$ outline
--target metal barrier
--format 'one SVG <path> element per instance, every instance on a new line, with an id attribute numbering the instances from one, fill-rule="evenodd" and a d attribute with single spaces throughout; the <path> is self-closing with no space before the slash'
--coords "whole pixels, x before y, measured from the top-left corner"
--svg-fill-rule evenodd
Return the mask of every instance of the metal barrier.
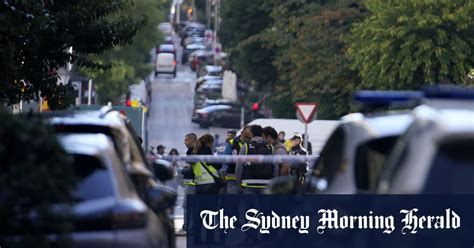
<path id="1" fill-rule="evenodd" d="M 298 163 L 313 162 L 317 160 L 319 156 L 301 156 L 279 155 L 200 155 L 178 156 L 172 156 L 148 155 L 147 158 L 152 161 L 156 159 L 161 159 L 166 160 L 172 162 L 176 162 L 181 161 L 189 163 L 195 163 L 201 161 L 212 163 L 236 163 L 240 162 L 265 163 Z"/>

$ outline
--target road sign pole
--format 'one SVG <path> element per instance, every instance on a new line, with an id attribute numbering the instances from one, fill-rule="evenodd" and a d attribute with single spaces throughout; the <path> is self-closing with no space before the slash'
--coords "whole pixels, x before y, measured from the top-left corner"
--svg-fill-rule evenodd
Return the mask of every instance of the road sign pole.
<path id="1" fill-rule="evenodd" d="M 304 147 L 307 152 L 308 150 L 308 123 L 305 123 L 305 130 L 303 138 L 304 138 Z M 308 153 L 307 154 L 308 156 Z"/>

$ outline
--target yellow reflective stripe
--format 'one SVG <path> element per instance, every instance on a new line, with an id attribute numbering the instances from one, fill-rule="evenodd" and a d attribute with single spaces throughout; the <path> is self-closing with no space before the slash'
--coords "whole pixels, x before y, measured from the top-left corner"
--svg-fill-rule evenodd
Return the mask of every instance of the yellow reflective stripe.
<path id="1" fill-rule="evenodd" d="M 225 180 L 229 181 L 234 180 L 236 180 L 236 176 L 225 176 Z"/>
<path id="2" fill-rule="evenodd" d="M 184 185 L 189 186 L 196 186 L 196 183 L 192 182 L 184 182 Z"/>
<path id="3" fill-rule="evenodd" d="M 258 188 L 263 189 L 261 188 L 266 188 L 266 186 L 264 185 L 251 185 L 244 183 L 241 184 L 242 187 L 251 188 Z"/>

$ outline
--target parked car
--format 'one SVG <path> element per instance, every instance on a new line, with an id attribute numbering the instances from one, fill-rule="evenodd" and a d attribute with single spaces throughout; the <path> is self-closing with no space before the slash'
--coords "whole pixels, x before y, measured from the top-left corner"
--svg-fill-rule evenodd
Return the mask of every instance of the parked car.
<path id="1" fill-rule="evenodd" d="M 162 44 L 157 47 L 156 52 L 157 54 L 162 53 L 171 53 L 175 55 L 176 57 L 176 50 L 174 45 L 172 44 Z"/>
<path id="2" fill-rule="evenodd" d="M 144 152 L 133 129 L 129 120 L 123 115 L 107 106 L 98 111 L 80 111 L 56 115 L 50 116 L 50 122 L 54 129 L 59 134 L 104 134 L 112 140 L 114 147 L 119 158 L 135 188 L 137 193 L 142 199 L 146 199 L 146 195 L 149 189 L 159 185 L 155 178 L 162 178 L 162 175 L 157 175 L 158 171 L 153 168 L 160 165 L 153 164 L 149 164 L 145 157 Z M 170 243 L 174 243 L 174 229 L 172 220 L 169 215 L 170 210 L 163 212 L 157 212 L 163 223 L 168 223 L 167 234 L 170 239 Z M 163 169 L 158 170 L 163 172 Z"/>
<path id="3" fill-rule="evenodd" d="M 233 128 L 240 128 L 241 116 L 241 106 L 223 105 L 210 105 L 212 106 L 205 107 L 201 109 L 196 110 L 192 118 L 192 122 L 198 123 L 201 128 L 206 128 L 210 126 L 215 126 Z M 251 111 L 246 108 L 244 122 L 247 123 L 251 121 L 252 115 Z M 255 118 L 259 118 L 262 116 L 258 114 L 253 116 Z"/>
<path id="4" fill-rule="evenodd" d="M 159 31 L 165 35 L 168 36 L 172 36 L 174 34 L 174 30 L 172 25 L 171 23 L 163 22 L 165 23 L 160 23 L 158 27 Z"/>
<path id="5" fill-rule="evenodd" d="M 181 63 L 184 64 L 188 62 L 189 55 L 195 51 L 200 50 L 204 50 L 206 45 L 197 43 L 195 44 L 190 44 L 186 46 L 185 47 L 183 50 L 181 59 Z"/>
<path id="6" fill-rule="evenodd" d="M 474 154 L 471 149 L 474 145 L 474 90 L 463 89 L 459 90 L 449 90 L 445 91 L 441 89 L 438 94 L 425 96 L 429 99 L 428 104 L 417 107 L 413 112 L 414 122 L 399 139 L 390 155 L 387 159 L 382 171 L 380 180 L 377 189 L 377 193 L 390 194 L 472 194 L 474 190 L 473 180 L 474 176 Z"/>
<path id="7" fill-rule="evenodd" d="M 158 53 L 156 61 L 155 70 L 155 76 L 159 75 L 160 74 L 172 74 L 174 79 L 175 77 L 176 79 L 177 71 L 177 64 L 175 58 L 175 54 L 171 53 Z"/>
<path id="8" fill-rule="evenodd" d="M 242 105 L 241 104 L 240 102 L 236 102 L 225 99 L 206 99 L 201 103 L 203 104 L 197 105 L 196 104 L 195 109 L 205 108 L 206 107 L 214 105 L 226 105 L 233 106 L 237 107 Z"/>
<path id="9" fill-rule="evenodd" d="M 386 158 L 391 151 L 395 143 L 408 127 L 413 120 L 410 113 L 410 106 L 419 102 L 422 96 L 420 92 L 400 92 L 366 91 L 356 93 L 355 98 L 362 108 L 368 112 L 353 113 L 342 117 L 340 122 L 329 137 L 321 151 L 318 159 L 314 165 L 309 166 L 309 171 L 306 178 L 305 193 L 343 194 L 353 194 L 364 191 L 368 191 L 375 186 Z M 387 107 L 395 105 L 408 109 L 397 111 L 369 111 L 375 107 L 379 108 L 383 106 Z M 286 188 L 288 193 L 296 191 L 297 184 Z M 279 184 L 284 185 L 284 181 L 279 180 L 275 181 L 275 193 Z M 295 180 L 288 178 L 285 180 L 293 180 L 285 183 L 289 185 Z"/>
<path id="10" fill-rule="evenodd" d="M 200 68 L 208 63 L 211 63 L 213 59 L 213 53 L 202 50 L 198 50 L 190 54 L 189 58 L 190 62 L 190 67 L 192 71 L 196 71 L 200 69 Z"/>
<path id="11" fill-rule="evenodd" d="M 73 195 L 75 202 L 72 213 L 73 217 L 72 247 L 168 247 L 173 245 L 170 241 L 166 230 L 168 223 L 164 223 L 155 212 L 162 212 L 175 205 L 176 194 L 163 187 L 150 188 L 147 193 L 146 202 L 138 196 L 127 174 L 110 138 L 102 134 L 61 134 L 58 139 L 68 153 L 72 155 L 75 173 L 78 179 Z"/>

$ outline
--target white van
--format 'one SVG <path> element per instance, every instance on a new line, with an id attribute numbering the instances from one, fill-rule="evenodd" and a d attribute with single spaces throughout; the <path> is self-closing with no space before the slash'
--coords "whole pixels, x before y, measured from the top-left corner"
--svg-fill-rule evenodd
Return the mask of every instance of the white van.
<path id="1" fill-rule="evenodd" d="M 158 53 L 157 56 L 155 68 L 155 77 L 159 74 L 173 74 L 174 79 L 176 76 L 177 70 L 176 66 L 177 68 L 175 57 L 176 56 L 172 53 Z"/>

